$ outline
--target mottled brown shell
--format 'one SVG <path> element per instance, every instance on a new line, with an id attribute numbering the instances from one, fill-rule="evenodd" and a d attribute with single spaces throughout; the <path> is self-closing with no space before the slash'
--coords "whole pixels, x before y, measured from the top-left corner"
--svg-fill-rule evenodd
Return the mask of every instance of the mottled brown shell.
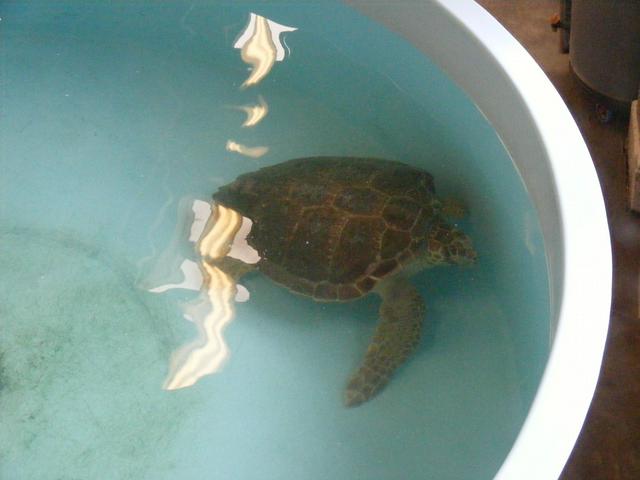
<path id="1" fill-rule="evenodd" d="M 379 280 L 395 272 L 410 261 L 425 245 L 426 234 L 438 215 L 439 204 L 435 198 L 432 175 L 424 171 L 398 162 L 377 159 L 317 157 L 293 160 L 243 175 L 214 194 L 215 201 L 238 212 L 254 222 L 247 241 L 262 257 L 257 266 L 265 275 L 296 292 L 326 301 L 354 299 L 368 293 Z"/>

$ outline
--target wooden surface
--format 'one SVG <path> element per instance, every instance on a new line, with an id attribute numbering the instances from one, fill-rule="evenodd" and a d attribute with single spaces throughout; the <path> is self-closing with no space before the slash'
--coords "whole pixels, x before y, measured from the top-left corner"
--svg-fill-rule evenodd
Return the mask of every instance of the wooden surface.
<path id="1" fill-rule="evenodd" d="M 630 209 L 640 213 L 640 111 L 638 107 L 638 100 L 633 102 L 631 111 L 629 127 L 627 152 L 628 164 L 629 200 Z"/>

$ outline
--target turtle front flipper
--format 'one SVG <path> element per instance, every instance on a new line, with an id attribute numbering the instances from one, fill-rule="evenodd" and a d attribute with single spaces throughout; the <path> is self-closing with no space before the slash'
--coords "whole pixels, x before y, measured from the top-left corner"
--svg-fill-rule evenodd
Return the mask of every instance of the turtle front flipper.
<path id="1" fill-rule="evenodd" d="M 356 406 L 368 400 L 380 391 L 389 380 L 392 374 L 410 355 L 419 343 L 425 310 L 424 300 L 413 285 L 406 279 L 400 276 L 391 278 L 381 283 L 376 289 L 382 298 L 382 304 L 380 308 L 380 322 L 368 347 L 362 364 L 349 381 L 346 390 L 344 399 L 346 406 Z"/>
<path id="2" fill-rule="evenodd" d="M 456 199 L 449 197 L 442 200 L 442 209 L 441 211 L 444 216 L 452 220 L 460 220 L 464 218 L 467 214 L 467 210 L 463 203 Z"/>

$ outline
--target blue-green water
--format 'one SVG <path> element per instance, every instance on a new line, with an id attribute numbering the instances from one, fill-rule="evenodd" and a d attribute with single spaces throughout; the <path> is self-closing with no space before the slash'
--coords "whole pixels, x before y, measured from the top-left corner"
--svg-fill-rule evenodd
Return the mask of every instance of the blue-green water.
<path id="1" fill-rule="evenodd" d="M 547 273 L 542 239 L 535 213 L 516 170 L 498 137 L 471 101 L 432 63 L 399 38 L 347 8 L 331 4 L 279 5 L 201 2 L 22 2 L 0 4 L 0 479 L 326 479 L 490 479 L 506 455 L 526 415 L 547 357 L 549 320 Z M 185 389 L 163 390 L 172 352 L 196 336 L 195 326 L 183 318 L 185 306 L 197 300 L 199 292 L 182 289 L 152 294 L 148 287 L 179 281 L 180 259 L 198 259 L 183 224 L 186 208 L 242 173 L 292 158 L 318 155 L 367 156 L 395 159 L 427 169 L 435 176 L 438 193 L 460 199 L 471 212 L 462 226 L 473 238 L 481 260 L 473 267 L 430 270 L 414 278 L 428 303 L 428 332 L 415 355 L 377 398 L 354 410 L 343 407 L 341 397 L 346 380 L 362 356 L 377 320 L 377 297 L 346 304 L 319 304 L 294 295 L 257 275 L 242 282 L 250 292 L 250 301 L 237 304 L 235 318 L 222 333 L 231 355 L 220 371 Z M 250 72 L 236 45 L 253 12 L 296 30 L 282 34 L 284 55 L 257 85 L 241 88 Z M 241 127 L 247 115 L 233 106 L 260 105 L 261 97 L 269 112 L 254 128 Z M 229 140 L 267 153 L 255 158 L 227 149 Z"/>

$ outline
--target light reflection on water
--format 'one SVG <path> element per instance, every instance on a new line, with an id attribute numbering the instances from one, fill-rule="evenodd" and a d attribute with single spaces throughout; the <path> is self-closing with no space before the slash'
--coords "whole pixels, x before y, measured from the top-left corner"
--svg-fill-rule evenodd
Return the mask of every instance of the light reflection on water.
<path id="1" fill-rule="evenodd" d="M 246 264 L 258 263 L 258 253 L 247 244 L 246 237 L 251 228 L 251 221 L 231 209 L 215 204 L 211 206 L 201 201 L 194 201 L 192 208 L 195 217 L 190 230 L 190 240 L 197 244 L 197 251 L 201 260 L 199 264 L 186 258 L 180 265 L 180 270 L 185 279 L 181 282 L 165 284 L 148 289 L 153 293 L 161 293 L 173 289 L 203 290 L 200 297 L 184 306 L 184 317 L 195 324 L 198 336 L 172 353 L 168 375 L 162 387 L 167 390 L 173 390 L 193 385 L 201 378 L 219 371 L 231 353 L 223 337 L 223 330 L 234 318 L 234 300 L 247 301 L 250 293 L 245 288 L 236 284 L 237 279 L 214 265 L 215 261 L 227 256 L 240 259 Z M 258 85 L 270 72 L 275 62 L 285 60 L 285 51 L 280 35 L 298 29 L 285 26 L 254 13 L 250 13 L 248 23 L 233 47 L 240 49 L 242 60 L 251 66 L 251 74 L 242 84 L 241 89 Z M 235 107 L 245 112 L 247 116 L 241 127 L 254 127 L 264 119 L 268 112 L 268 104 L 260 95 L 258 104 Z M 266 146 L 247 146 L 230 139 L 226 142 L 226 150 L 253 158 L 263 157 L 270 149 Z M 208 219 L 202 223 L 208 209 Z"/>
<path id="2" fill-rule="evenodd" d="M 284 40 L 280 37 L 283 33 L 296 31 L 297 28 L 285 26 L 255 13 L 250 13 L 248 24 L 235 43 L 234 47 L 241 50 L 241 57 L 244 62 L 251 66 L 251 72 L 249 76 L 242 84 L 240 88 L 243 89 L 258 85 L 271 71 L 276 61 L 282 62 L 285 58 Z M 244 111 L 247 117 L 241 127 L 254 127 L 268 114 L 268 106 L 263 97 L 259 96 L 259 104 L 236 107 Z M 252 158 L 260 158 L 269 152 L 269 146 L 251 146 L 229 139 L 226 144 L 226 151 L 233 152 Z"/>
<path id="3" fill-rule="evenodd" d="M 215 261 L 227 257 L 238 259 L 249 265 L 257 263 L 259 259 L 258 253 L 247 244 L 246 237 L 251 228 L 251 221 L 229 208 L 196 200 L 192 206 L 193 220 L 189 240 L 196 244 L 195 248 L 201 260 L 197 263 L 185 258 L 179 266 L 185 280 L 179 283 L 164 284 L 148 289 L 153 293 L 162 293 L 174 289 L 185 289 L 201 291 L 201 295 L 195 300 L 183 305 L 183 317 L 196 325 L 197 337 L 173 352 L 169 364 L 169 372 L 162 387 L 168 391 L 191 386 L 204 376 L 218 372 L 231 354 L 223 336 L 223 330 L 233 319 L 235 314 L 234 301 L 245 301 L 249 299 L 248 290 L 235 282 L 238 279 L 214 265 Z M 208 217 L 203 222 L 204 216 L 208 211 Z"/>
<path id="4" fill-rule="evenodd" d="M 280 37 L 281 33 L 296 31 L 297 28 L 279 24 L 255 13 L 251 13 L 247 26 L 234 45 L 235 48 L 241 49 L 241 58 L 248 64 L 252 66 L 252 72 L 242 85 L 243 88 L 253 86 L 259 83 L 268 75 L 276 61 L 283 61 L 285 57 L 285 49 Z"/>
<path id="5" fill-rule="evenodd" d="M 268 105 L 264 99 L 260 94 L 258 97 L 258 104 L 253 104 L 235 107 L 237 109 L 241 110 L 245 112 L 247 116 L 246 120 L 242 123 L 242 127 L 254 127 L 264 119 L 268 113 Z"/>
<path id="6" fill-rule="evenodd" d="M 235 152 L 248 157 L 254 158 L 258 158 L 264 156 L 269 150 L 269 148 L 265 146 L 255 146 L 253 147 L 241 144 L 233 140 L 228 140 L 226 146 L 226 150 L 230 152 Z"/>

